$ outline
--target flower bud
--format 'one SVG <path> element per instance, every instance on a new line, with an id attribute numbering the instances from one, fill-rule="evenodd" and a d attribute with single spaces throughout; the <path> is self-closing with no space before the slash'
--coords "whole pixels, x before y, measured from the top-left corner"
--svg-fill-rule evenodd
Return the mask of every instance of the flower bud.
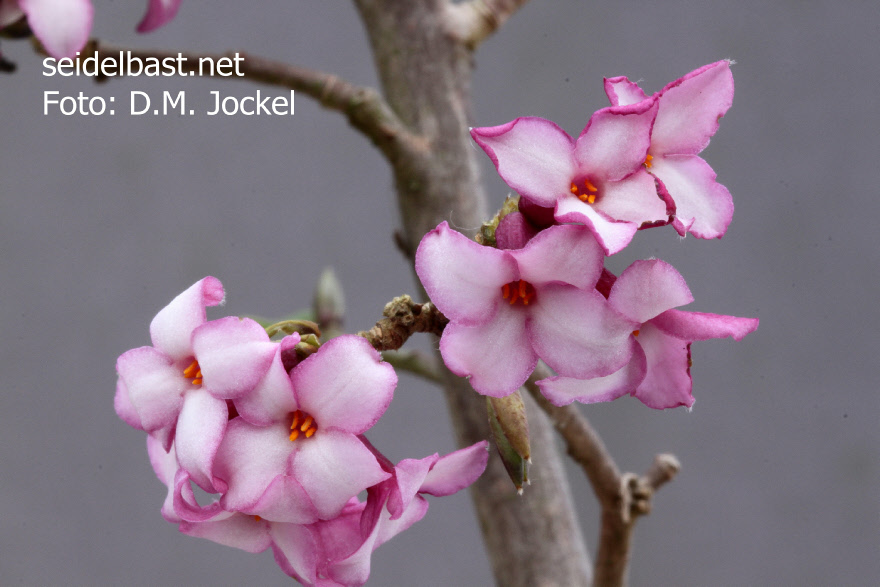
<path id="1" fill-rule="evenodd" d="M 524 483 L 528 483 L 528 465 L 530 461 L 530 447 L 527 417 L 521 394 L 518 390 L 508 396 L 500 398 L 487 397 L 487 408 L 490 427 L 499 453 L 509 476 L 520 494 Z"/>

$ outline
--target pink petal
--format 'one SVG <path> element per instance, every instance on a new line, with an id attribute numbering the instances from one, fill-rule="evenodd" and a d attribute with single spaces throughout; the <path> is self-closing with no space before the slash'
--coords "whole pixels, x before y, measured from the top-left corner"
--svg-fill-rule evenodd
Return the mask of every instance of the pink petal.
<path id="1" fill-rule="evenodd" d="M 386 497 L 380 499 L 385 500 L 385 506 L 393 519 L 400 517 L 415 497 L 430 471 L 436 464 L 440 458 L 438 452 L 432 455 L 421 459 L 404 459 L 392 468 L 393 478 L 382 483 L 390 487 Z M 372 494 L 368 492 L 368 504 L 365 510 L 364 519 L 368 517 L 372 520 L 381 508 L 374 508 L 376 504 L 369 501 Z"/>
<path id="2" fill-rule="evenodd" d="M 632 82 L 625 76 L 618 76 L 620 77 L 604 78 L 604 89 L 609 100 L 613 106 L 625 106 L 638 103 L 647 98 L 646 94 L 636 83 Z"/>
<path id="3" fill-rule="evenodd" d="M 157 477 L 167 488 L 166 496 L 161 511 L 163 518 L 172 523 L 178 523 L 182 520 L 176 513 L 173 505 L 175 493 L 175 480 L 179 467 L 174 449 L 168 452 L 160 441 L 151 436 L 147 436 L 147 449 L 150 462 Z"/>
<path id="4" fill-rule="evenodd" d="M 657 259 L 636 261 L 627 268 L 617 279 L 611 290 L 608 301 L 616 310 L 636 322 L 643 323 L 672 308 L 687 304 L 693 301 L 693 297 L 684 279 L 676 269 L 666 262 Z"/>
<path id="5" fill-rule="evenodd" d="M 129 425 L 140 430 L 145 430 L 137 411 L 134 406 L 130 401 L 128 391 L 123 380 L 118 377 L 114 401 L 114 408 L 118 416 Z"/>
<path id="6" fill-rule="evenodd" d="M 743 318 L 731 316 L 676 310 L 670 310 L 656 317 L 651 323 L 664 332 L 686 341 L 708 340 L 709 339 L 730 337 L 738 341 L 758 328 L 759 322 L 758 318 Z"/>
<path id="7" fill-rule="evenodd" d="M 645 353 L 648 362 L 646 376 L 633 395 L 649 407 L 656 409 L 676 408 L 680 406 L 691 407 L 694 402 L 689 362 L 689 342 L 665 334 L 651 324 L 644 324 L 640 330 L 638 341 Z"/>
<path id="8" fill-rule="evenodd" d="M 586 404 L 612 401 L 620 397 L 634 392 L 646 375 L 647 367 L 645 355 L 640 346 L 636 345 L 631 359 L 624 367 L 610 375 L 588 379 L 580 379 L 558 376 L 541 380 L 537 383 L 543 395 L 553 404 L 557 406 L 567 405 L 575 401 Z"/>
<path id="9" fill-rule="evenodd" d="M 190 522 L 203 522 L 215 518 L 220 514 L 224 513 L 218 501 L 215 500 L 207 506 L 202 506 L 198 503 L 192 487 L 190 475 L 182 469 L 179 469 L 174 478 L 174 485 L 173 506 L 175 514 L 180 517 L 183 521 Z"/>
<path id="10" fill-rule="evenodd" d="M 230 512 L 225 512 L 211 520 L 197 523 L 183 522 L 180 526 L 180 531 L 185 534 L 210 540 L 216 543 L 240 549 L 252 553 L 258 553 L 264 551 L 270 546 L 272 541 L 269 532 L 269 523 L 265 520 L 258 520 L 253 516 Z"/>
<path id="11" fill-rule="evenodd" d="M 89 0 L 19 0 L 18 4 L 27 16 L 29 26 L 50 54 L 57 58 L 72 57 L 84 47 L 92 28 L 93 8 Z"/>
<path id="12" fill-rule="evenodd" d="M 509 252 L 518 263 L 521 279 L 535 285 L 551 282 L 560 282 L 570 284 L 580 288 L 592 288 L 598 280 L 604 261 L 603 251 L 591 232 L 587 227 L 574 225 L 561 225 L 548 228 L 537 234 L 524 249 Z"/>
<path id="13" fill-rule="evenodd" d="M 630 222 L 638 226 L 648 223 L 652 224 L 668 221 L 667 203 L 659 196 L 653 177 L 641 168 L 630 176 L 618 182 L 605 182 L 601 188 L 602 196 L 593 207 L 614 220 Z"/>
<path id="14" fill-rule="evenodd" d="M 363 338 L 353 335 L 343 335 L 324 343 L 318 351 L 297 366 L 291 373 L 291 380 L 299 407 L 314 417 L 319 429 L 340 430 L 359 435 L 374 425 L 385 411 L 392 400 L 398 377 L 393 368 L 381 360 L 381 355 Z"/>
<path id="15" fill-rule="evenodd" d="M 129 408 L 133 408 L 145 431 L 152 432 L 158 429 L 173 427 L 183 402 L 183 393 L 191 387 L 191 383 L 183 377 L 182 369 L 173 363 L 170 358 L 152 347 L 141 347 L 126 352 L 118 358 L 116 369 L 127 391 L 128 401 L 124 408 L 125 412 L 118 415 L 128 422 L 131 415 Z"/>
<path id="16" fill-rule="evenodd" d="M 253 505 L 243 510 L 247 514 L 256 515 L 269 520 L 286 523 L 309 524 L 319 520 L 319 514 L 306 491 L 294 476 L 286 474 L 277 476 L 270 482 L 265 491 Z M 296 458 L 295 452 L 292 459 Z"/>
<path id="17" fill-rule="evenodd" d="M 728 61 L 724 60 L 700 68 L 667 85 L 659 94 L 659 109 L 652 136 L 652 151 L 655 155 L 682 154 L 695 155 L 703 150 L 718 128 L 720 119 L 731 106 L 734 92 L 733 78 Z"/>
<path id="18" fill-rule="evenodd" d="M 651 130 L 657 110 L 656 101 L 646 101 L 645 103 L 623 110 L 613 107 L 605 108 L 594 113 L 576 142 L 575 155 L 579 172 L 598 180 L 611 181 L 618 181 L 634 172 L 644 163 L 651 140 Z"/>
<path id="19" fill-rule="evenodd" d="M 288 414 L 293 412 L 298 408 L 289 376 L 283 365 L 280 352 L 276 352 L 265 375 L 252 392 L 236 399 L 234 405 L 240 416 L 250 423 L 259 426 L 267 426 L 282 419 Z M 294 339 L 298 340 L 300 335 L 296 334 Z"/>
<path id="20" fill-rule="evenodd" d="M 454 374 L 470 377 L 471 386 L 479 393 L 496 397 L 502 397 L 508 395 L 520 387 L 535 368 L 538 358 L 531 346 L 525 329 L 526 313 L 523 308 L 500 304 L 499 309 L 492 321 L 485 325 L 469 327 L 453 322 L 446 326 L 440 342 L 440 350 L 445 364 Z"/>
<path id="21" fill-rule="evenodd" d="M 192 336 L 192 348 L 201 370 L 203 378 L 203 384 L 215 397 L 225 399 L 235 399 L 252 391 L 265 375 L 278 350 L 278 343 L 270 341 L 265 329 L 256 322 L 247 318 L 241 319 L 233 316 L 207 322 L 194 330 Z"/>
<path id="22" fill-rule="evenodd" d="M 280 422 L 272 426 L 262 427 L 253 426 L 241 418 L 234 418 L 228 422 L 224 438 L 218 449 L 214 460 L 213 471 L 216 485 L 218 479 L 226 484 L 227 488 L 221 502 L 225 509 L 250 513 L 276 477 L 290 475 L 292 455 L 296 443 L 289 441 L 289 423 Z"/>
<path id="23" fill-rule="evenodd" d="M 431 300 L 449 319 L 470 325 L 482 324 L 492 319 L 496 307 L 501 299 L 501 287 L 517 278 L 515 261 L 506 253 L 491 247 L 485 247 L 450 229 L 448 223 L 444 222 L 424 236 L 416 252 L 415 269 Z"/>
<path id="24" fill-rule="evenodd" d="M 430 470 L 418 490 L 419 492 L 439 496 L 451 495 L 471 485 L 485 470 L 488 460 L 488 441 L 482 441 L 468 447 L 451 453 L 440 458 Z"/>
<path id="25" fill-rule="evenodd" d="M 631 334 L 637 325 L 612 309 L 604 297 L 596 290 L 581 290 L 568 286 L 550 284 L 537 289 L 537 302 L 531 310 L 531 319 L 528 325 L 529 337 L 539 357 L 561 375 L 585 379 L 609 375 L 624 366 L 632 355 L 634 343 Z"/>
<path id="26" fill-rule="evenodd" d="M 499 174 L 509 186 L 524 196 L 543 206 L 552 206 L 558 196 L 569 193 L 570 185 L 577 168 L 573 153 L 574 143 L 571 137 L 553 122 L 538 117 L 522 117 L 503 125 L 471 129 L 471 135 L 487 154 L 495 165 Z"/>
<path id="27" fill-rule="evenodd" d="M 149 32 L 158 28 L 169 22 L 175 17 L 180 5 L 181 0 L 149 0 L 147 11 L 138 25 L 136 30 L 141 33 Z"/>
<path id="28" fill-rule="evenodd" d="M 205 306 L 216 306 L 224 301 L 224 290 L 219 280 L 209 276 L 197 282 L 175 298 L 155 316 L 150 325 L 150 333 L 153 346 L 170 356 L 175 360 L 182 360 L 192 355 L 191 336 L 195 328 L 206 321 Z"/>
<path id="29" fill-rule="evenodd" d="M 620 251 L 628 245 L 638 228 L 638 224 L 622 221 L 615 221 L 593 207 L 574 197 L 569 198 L 563 198 L 558 201 L 555 212 L 556 220 L 560 222 L 572 222 L 585 224 L 591 229 L 606 255 L 611 255 Z"/>
<path id="30" fill-rule="evenodd" d="M 270 529 L 273 549 L 276 561 L 285 573 L 308 585 L 314 585 L 317 580 L 316 576 L 319 550 L 313 531 L 310 527 L 293 524 L 273 523 Z"/>
<path id="31" fill-rule="evenodd" d="M 322 519 L 328 519 L 338 515 L 347 502 L 361 491 L 390 477 L 381 467 L 372 453 L 354 436 L 340 432 L 319 430 L 314 436 L 301 442 L 293 463 L 293 474 L 308 494 Z"/>
<path id="32" fill-rule="evenodd" d="M 696 156 L 682 155 L 674 155 L 654 158 L 651 172 L 661 180 L 676 206 L 676 216 L 673 225 L 682 236 L 689 231 L 700 239 L 719 238 L 724 235 L 732 218 L 734 208 L 731 195 L 726 187 L 716 181 L 716 174 L 704 160 Z"/>
<path id="33" fill-rule="evenodd" d="M 228 410 L 226 401 L 214 397 L 203 387 L 187 391 L 184 397 L 183 405 L 178 418 L 175 436 L 175 445 L 180 465 L 202 489 L 211 492 L 215 491 L 213 481 L 212 469 L 214 457 L 223 438 L 228 419 Z"/>

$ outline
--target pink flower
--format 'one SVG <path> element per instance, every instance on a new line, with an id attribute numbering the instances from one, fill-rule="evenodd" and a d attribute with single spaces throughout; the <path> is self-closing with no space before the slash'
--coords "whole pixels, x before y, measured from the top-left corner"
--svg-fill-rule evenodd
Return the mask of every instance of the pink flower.
<path id="1" fill-rule="evenodd" d="M 640 226 L 667 222 L 667 203 L 658 196 L 653 178 L 645 171 L 644 165 L 657 106 L 649 100 L 631 106 L 601 109 L 594 114 L 576 141 L 555 124 L 542 118 L 522 117 L 501 126 L 471 129 L 471 135 L 490 157 L 502 178 L 523 197 L 540 206 L 554 208 L 555 219 L 562 223 L 577 222 L 589 226 L 608 255 L 624 249 Z"/>
<path id="2" fill-rule="evenodd" d="M 395 466 L 376 450 L 371 447 L 389 478 L 368 489 L 366 503 L 350 502 L 339 516 L 331 520 L 317 522 L 307 527 L 308 534 L 300 527 L 290 524 L 273 526 L 273 547 L 277 563 L 289 574 L 307 585 L 363 585 L 369 578 L 372 552 L 377 548 L 424 517 L 428 509 L 428 502 L 421 494 L 440 496 L 451 495 L 472 484 L 484 471 L 488 460 L 488 443 L 484 441 L 442 457 L 437 454 L 418 460 L 406 459 Z M 314 571 L 303 563 L 315 561 Z"/>
<path id="3" fill-rule="evenodd" d="M 386 479 L 388 475 L 358 436 L 374 425 L 390 404 L 397 381 L 395 372 L 363 338 L 349 335 L 335 338 L 322 345 L 319 351 L 296 366 L 287 378 L 273 378 L 272 383 L 253 396 L 233 400 L 240 417 L 230 420 L 214 462 L 214 474 L 223 494 L 221 502 L 224 509 L 258 516 L 275 521 L 305 524 L 338 516 L 349 500 L 361 491 Z"/>
<path id="4" fill-rule="evenodd" d="M 424 237 L 416 254 L 416 271 L 432 301 L 450 320 L 442 335 L 440 349 L 444 362 L 457 375 L 470 377 L 471 386 L 479 393 L 496 397 L 508 395 L 524 383 L 540 358 L 562 375 L 581 378 L 604 376 L 616 371 L 629 360 L 635 344 L 630 335 L 635 325 L 614 310 L 594 287 L 602 271 L 603 253 L 588 228 L 576 225 L 556 225 L 540 232 L 521 250 L 503 250 L 482 246 L 454 231 L 444 222 Z"/>
<path id="5" fill-rule="evenodd" d="M 226 400 L 239 398 L 256 389 L 264 379 L 271 366 L 283 370 L 276 358 L 279 345 L 270 341 L 264 329 L 252 320 L 232 317 L 206 322 L 205 307 L 219 305 L 225 296 L 222 285 L 216 278 L 206 277 L 187 289 L 158 313 L 151 323 L 150 332 L 153 346 L 137 348 L 122 354 L 117 361 L 118 382 L 114 404 L 118 415 L 127 423 L 154 436 L 168 451 L 175 442 L 176 457 L 198 485 L 209 492 L 214 488 L 211 471 L 213 458 L 225 430 L 229 414 Z"/>
<path id="6" fill-rule="evenodd" d="M 90 0 L 0 0 L 0 29 L 26 15 L 30 28 L 46 49 L 49 54 L 55 57 L 74 57 L 77 51 L 81 50 L 88 39 L 92 27 L 93 9 Z"/>
<path id="7" fill-rule="evenodd" d="M 707 145 L 719 126 L 718 122 L 732 104 L 734 89 L 729 60 L 723 60 L 697 69 L 674 81 L 649 99 L 639 86 L 624 77 L 605 79 L 605 90 L 613 106 L 628 107 L 657 101 L 659 107 L 651 135 L 648 171 L 662 182 L 661 191 L 669 194 L 677 210 L 672 225 L 683 237 L 688 231 L 700 238 L 720 238 L 725 233 L 733 214 L 733 205 L 730 193 L 724 186 L 716 182 L 716 174 L 703 159 L 697 156 Z"/>
<path id="8" fill-rule="evenodd" d="M 758 319 L 681 311 L 673 308 L 690 303 L 693 298 L 682 276 L 669 264 L 659 260 L 637 261 L 627 268 L 610 288 L 608 302 L 622 314 L 637 323 L 632 337 L 638 344 L 630 362 L 618 371 L 608 376 L 590 379 L 559 376 L 537 382 L 543 394 L 555 405 L 565 405 L 575 401 L 586 403 L 609 401 L 626 394 L 632 394 L 649 407 L 660 409 L 693 405 L 690 346 L 693 341 L 729 337 L 739 340 L 758 327 Z"/>

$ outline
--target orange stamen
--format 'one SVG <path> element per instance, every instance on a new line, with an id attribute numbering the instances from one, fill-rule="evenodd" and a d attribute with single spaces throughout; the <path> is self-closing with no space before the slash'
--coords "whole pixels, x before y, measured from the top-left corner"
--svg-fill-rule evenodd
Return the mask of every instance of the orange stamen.
<path id="1" fill-rule="evenodd" d="M 646 157 L 644 164 L 647 168 L 651 168 L 652 166 L 652 162 L 653 156 L 649 154 Z"/>
<path id="2" fill-rule="evenodd" d="M 184 377 L 188 379 L 195 377 L 200 370 L 199 363 L 194 359 L 192 362 L 183 372 Z"/>
<path id="3" fill-rule="evenodd" d="M 297 428 L 300 421 L 301 421 L 300 418 L 302 418 L 302 413 L 300 410 L 296 410 L 293 414 L 293 417 L 290 429 L 295 429 Z"/>
<path id="4" fill-rule="evenodd" d="M 535 297 L 535 291 L 533 286 L 528 282 L 524 280 L 517 281 L 508 283 L 502 286 L 502 297 L 509 300 L 510 305 L 513 305 L 521 301 L 523 305 L 528 305 L 531 300 Z"/>
<path id="5" fill-rule="evenodd" d="M 633 336 L 638 337 L 641 330 L 637 329 L 632 332 Z"/>
<path id="6" fill-rule="evenodd" d="M 297 410 L 292 413 L 289 440 L 294 441 L 301 437 L 310 438 L 317 432 L 318 427 L 313 417 L 309 414 L 300 410 Z"/>
<path id="7" fill-rule="evenodd" d="M 299 437 L 300 433 L 301 432 L 297 429 L 293 429 L 289 436 L 289 441 L 294 441 Z"/>
<path id="8" fill-rule="evenodd" d="M 300 431 L 305 432 L 311 427 L 312 427 L 313 421 L 313 417 L 310 415 L 308 415 L 305 420 L 303 424 L 299 427 Z"/>
<path id="9" fill-rule="evenodd" d="M 317 430 L 317 426 L 313 426 L 306 430 L 305 434 L 306 438 L 310 438 L 313 434 L 314 435 Z"/>
<path id="10" fill-rule="evenodd" d="M 578 194 L 578 188 L 573 182 L 571 185 L 570 191 L 574 194 Z"/>
<path id="11" fill-rule="evenodd" d="M 596 197 L 596 195 L 595 194 L 591 194 L 587 196 L 586 201 L 587 203 L 591 204 L 595 203 Z"/>

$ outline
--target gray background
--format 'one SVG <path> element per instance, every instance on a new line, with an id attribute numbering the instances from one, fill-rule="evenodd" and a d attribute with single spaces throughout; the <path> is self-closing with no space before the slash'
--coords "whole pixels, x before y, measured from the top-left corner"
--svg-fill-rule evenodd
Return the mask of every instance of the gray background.
<path id="1" fill-rule="evenodd" d="M 880 580 L 877 342 L 878 94 L 878 10 L 871 1 L 695 1 L 594 3 L 535 0 L 477 52 L 475 125 L 497 125 L 520 115 L 546 116 L 577 135 L 592 111 L 605 105 L 601 76 L 629 75 L 651 92 L 698 66 L 723 58 L 737 59 L 735 103 L 704 155 L 733 194 L 737 213 L 722 241 L 679 240 L 671 228 L 646 231 L 608 264 L 617 271 L 636 258 L 659 256 L 679 268 L 696 296 L 693 310 L 761 317 L 761 328 L 742 342 L 716 341 L 694 344 L 695 410 L 652 411 L 631 398 L 584 409 L 624 468 L 643 472 L 656 451 L 673 451 L 685 465 L 681 475 L 656 497 L 654 514 L 638 523 L 631 576 L 633 585 L 868 585 Z M 366 329 L 391 297 L 414 290 L 409 271 L 391 242 L 397 220 L 389 171 L 377 152 L 338 116 L 299 96 L 294 117 L 96 117 L 41 115 L 43 90 L 115 97 L 125 105 L 129 91 L 185 91 L 200 111 L 208 107 L 210 89 L 241 96 L 253 93 L 257 86 L 235 81 L 136 77 L 97 86 L 87 79 L 47 78 L 26 43 L 2 43 L 2 52 L 20 64 L 18 74 L 0 77 L 0 386 L 0 581 L 4 584 L 290 584 L 268 554 L 252 555 L 179 534 L 158 515 L 165 491 L 149 467 L 142 435 L 117 419 L 112 408 L 117 354 L 149 342 L 147 326 L 155 312 L 192 282 L 211 273 L 227 287 L 226 313 L 278 316 L 307 305 L 321 268 L 333 264 L 348 292 L 348 329 Z M 203 51 L 244 50 L 333 72 L 359 84 L 377 83 L 355 9 L 345 2 L 184 2 L 176 21 L 149 37 L 132 32 L 146 2 L 96 2 L 95 35 L 134 46 Z M 375 553 L 372 580 L 375 585 L 485 585 L 491 580 L 467 495 L 433 500 L 426 519 Z M 454 448 L 441 392 L 403 375 L 393 405 L 370 438 L 392 458 L 417 457 Z M 588 541 L 595 546 L 597 507 L 580 471 L 570 472 Z M 500 204 L 507 190 L 486 160 L 485 175 L 494 205 Z"/>

